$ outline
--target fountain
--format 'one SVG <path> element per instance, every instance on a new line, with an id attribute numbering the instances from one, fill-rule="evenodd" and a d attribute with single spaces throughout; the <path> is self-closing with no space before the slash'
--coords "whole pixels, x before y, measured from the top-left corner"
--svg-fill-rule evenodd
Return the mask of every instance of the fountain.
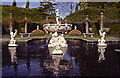
<path id="1" fill-rule="evenodd" d="M 7 45 L 13 47 L 18 46 L 16 43 L 15 45 L 16 41 L 14 38 L 16 36 L 17 32 L 17 30 L 15 30 L 15 33 L 11 32 L 10 33 L 11 36 L 10 43 Z"/>
<path id="2" fill-rule="evenodd" d="M 106 32 L 102 32 L 100 29 L 99 31 L 101 37 L 102 35 L 101 39 L 98 39 L 98 45 L 97 43 L 98 49 L 99 54 L 100 53 L 99 57 L 98 62 L 101 62 L 101 60 L 105 60 L 104 54 L 105 50 L 105 49 L 107 46 L 108 45 L 104 43 L 106 42 L 104 38 L 105 38 L 105 36 Z"/>
<path id="3" fill-rule="evenodd" d="M 105 36 L 106 32 L 101 32 L 101 30 L 99 30 L 100 36 L 102 36 L 101 39 L 98 39 L 98 44 L 96 45 L 101 46 L 106 46 L 108 45 L 104 43 L 106 42 L 104 38 L 105 38 Z"/>
<path id="4" fill-rule="evenodd" d="M 66 24 L 68 23 L 62 24 L 60 23 L 59 18 L 60 18 L 59 13 L 59 9 L 57 9 L 56 12 L 56 20 L 57 24 L 48 24 L 50 23 L 46 24 L 43 25 L 44 29 L 45 30 L 55 32 L 52 34 L 52 38 L 51 38 L 49 43 L 48 46 L 48 47 L 52 47 L 53 48 L 54 46 L 54 49 L 52 53 L 53 54 L 62 54 L 61 48 L 63 47 L 67 47 L 67 44 L 63 35 L 63 33 L 58 34 L 58 32 L 62 31 L 63 32 L 70 30 L 71 30 L 72 24 Z"/>

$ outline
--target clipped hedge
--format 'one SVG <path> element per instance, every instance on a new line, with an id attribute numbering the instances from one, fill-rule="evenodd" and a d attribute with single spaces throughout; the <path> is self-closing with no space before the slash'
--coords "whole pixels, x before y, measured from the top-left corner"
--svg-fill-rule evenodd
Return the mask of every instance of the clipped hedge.
<path id="1" fill-rule="evenodd" d="M 37 30 L 33 30 L 31 34 L 33 36 L 43 36 L 44 34 L 45 33 L 41 30 L 39 30 L 35 29 Z"/>
<path id="2" fill-rule="evenodd" d="M 69 35 L 81 35 L 81 32 L 78 30 L 73 30 L 69 32 Z"/>

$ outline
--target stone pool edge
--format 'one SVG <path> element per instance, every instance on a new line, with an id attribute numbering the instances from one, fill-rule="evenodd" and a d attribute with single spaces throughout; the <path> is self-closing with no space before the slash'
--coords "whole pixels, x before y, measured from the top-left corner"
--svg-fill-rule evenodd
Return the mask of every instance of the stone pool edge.
<path id="1" fill-rule="evenodd" d="M 84 38 L 78 37 L 65 37 L 65 39 L 79 40 L 81 40 L 88 43 L 97 43 L 98 42 L 96 38 L 96 40 L 89 40 Z M 26 42 L 26 43 L 32 40 L 43 39 L 51 39 L 47 37 L 33 37 L 25 40 L 17 39 L 15 40 L 18 42 Z M 120 38 L 113 38 L 115 39 L 111 38 L 106 38 L 106 40 L 105 38 L 106 42 L 112 42 L 119 43 L 120 42 Z M 0 42 L 7 42 L 11 39 L 8 38 L 0 38 Z"/>

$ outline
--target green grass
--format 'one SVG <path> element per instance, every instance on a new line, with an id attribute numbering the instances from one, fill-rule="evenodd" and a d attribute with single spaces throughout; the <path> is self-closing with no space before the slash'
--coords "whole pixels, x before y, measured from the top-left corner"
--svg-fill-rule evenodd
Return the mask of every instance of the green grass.
<path id="1" fill-rule="evenodd" d="M 16 35 L 15 38 L 20 38 L 22 36 L 20 35 Z M 10 36 L 2 36 L 2 38 L 10 38 Z"/>
<path id="2" fill-rule="evenodd" d="M 29 37 L 25 38 L 21 39 L 22 40 L 26 40 L 31 38 Z"/>
<path id="3" fill-rule="evenodd" d="M 95 40 L 90 38 L 85 37 L 84 39 L 91 40 Z"/>
<path id="4" fill-rule="evenodd" d="M 83 37 L 83 35 L 78 36 L 76 35 L 65 35 L 65 37 Z"/>
<path id="5" fill-rule="evenodd" d="M 118 38 L 120 37 L 111 36 L 107 36 L 104 38 Z"/>

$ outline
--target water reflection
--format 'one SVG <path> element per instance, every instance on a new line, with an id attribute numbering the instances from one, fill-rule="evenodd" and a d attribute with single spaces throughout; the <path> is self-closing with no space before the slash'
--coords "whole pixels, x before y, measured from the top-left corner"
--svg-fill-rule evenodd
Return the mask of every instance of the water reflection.
<path id="1" fill-rule="evenodd" d="M 8 49 L 7 43 L 3 44 L 2 55 L 3 57 L 2 61 L 3 65 L 2 72 L 2 76 L 25 76 L 38 76 L 42 77 L 47 76 L 55 76 L 60 77 L 65 76 L 69 77 L 76 76 L 78 77 L 83 76 L 118 76 L 120 75 L 119 66 L 120 68 L 119 59 L 120 59 L 118 53 L 119 52 L 114 52 L 115 47 L 116 48 L 119 48 L 118 44 L 115 45 L 111 44 L 108 45 L 106 49 L 106 47 L 97 47 L 96 44 L 86 44 L 86 43 L 79 40 L 67 40 L 68 46 L 68 48 L 64 48 L 62 49 L 63 53 L 62 55 L 52 55 L 53 48 L 48 48 L 48 47 L 45 41 L 41 40 L 35 40 L 28 43 L 19 43 L 19 45 L 16 49 L 16 47 L 11 47 Z M 98 56 L 98 51 L 99 53 L 99 59 Z M 13 63 L 11 65 L 11 62 L 15 62 Z M 103 62 L 101 61 L 106 60 Z M 98 63 L 99 61 L 101 63 Z M 16 63 L 18 62 L 19 64 Z M 107 61 L 106 59 L 107 57 Z M 16 58 L 16 62 L 15 60 Z M 97 60 L 98 62 L 96 62 Z"/>
<path id="2" fill-rule="evenodd" d="M 98 46 L 98 50 L 99 56 L 98 63 L 99 63 L 103 60 L 105 60 L 105 55 L 104 57 L 105 49 L 106 48 L 108 47 L 106 46 Z"/>
<path id="3" fill-rule="evenodd" d="M 49 53 L 51 57 L 51 59 L 50 60 L 46 60 L 44 61 L 44 65 L 47 69 L 48 71 L 52 71 L 58 78 L 59 70 L 69 70 L 69 65 L 67 60 L 63 58 L 65 57 L 64 56 L 67 50 L 67 48 L 63 48 L 61 49 L 63 53 L 64 54 L 58 55 L 53 55 L 52 52 L 54 49 L 55 48 L 49 48 Z"/>
<path id="4" fill-rule="evenodd" d="M 11 57 L 11 62 L 17 64 L 18 64 L 17 60 L 16 51 L 16 47 L 8 47 Z"/>
<path id="5" fill-rule="evenodd" d="M 16 51 L 16 47 L 8 47 L 11 57 L 11 61 L 13 65 L 14 69 L 14 71 L 17 72 L 18 68 L 17 67 L 18 62 L 17 61 Z M 17 73 L 16 73 L 14 74 L 17 75 Z"/>

